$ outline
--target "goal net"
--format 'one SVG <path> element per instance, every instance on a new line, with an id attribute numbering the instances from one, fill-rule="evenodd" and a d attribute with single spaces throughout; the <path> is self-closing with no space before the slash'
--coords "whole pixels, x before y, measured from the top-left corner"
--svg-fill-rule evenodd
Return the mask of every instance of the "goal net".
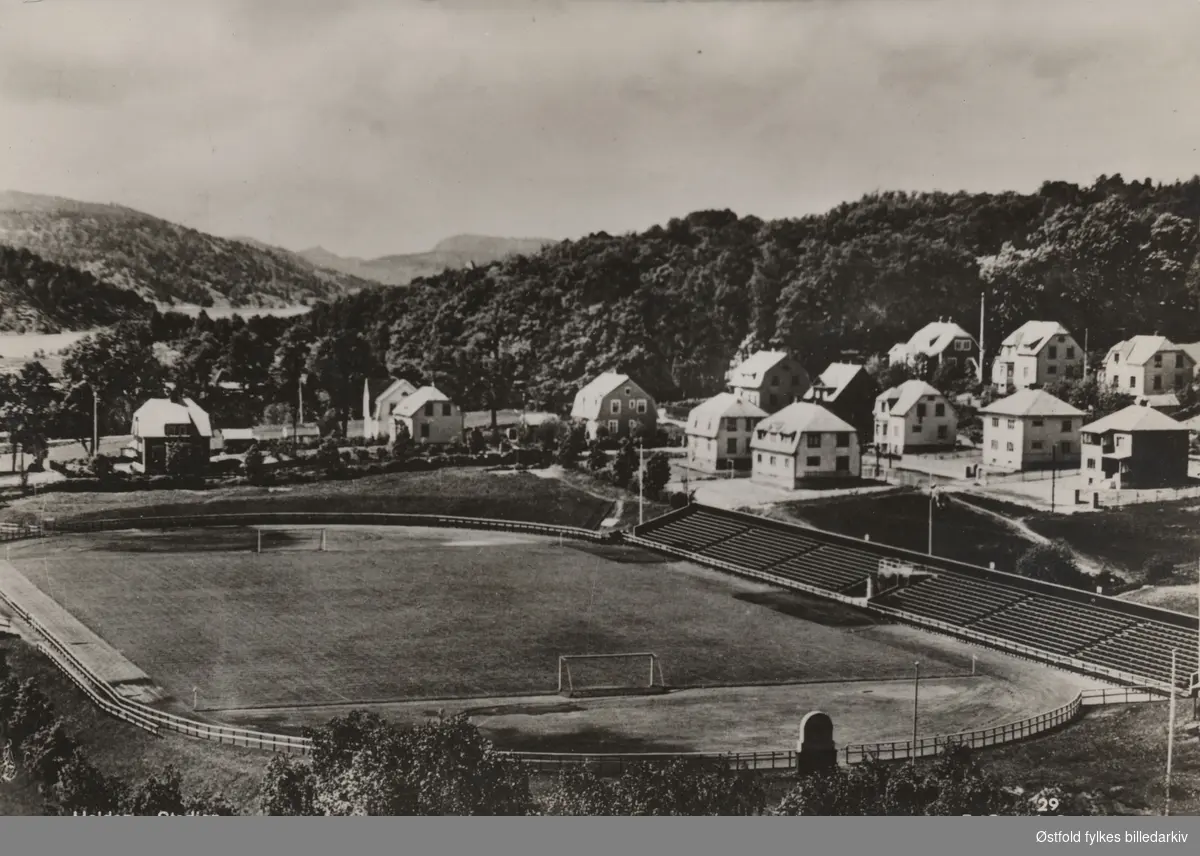
<path id="1" fill-rule="evenodd" d="M 559 659 L 558 678 L 558 693 L 572 697 L 595 695 L 647 694 L 665 691 L 666 687 L 659 658 L 653 653 L 622 653 L 608 654 L 561 655 Z"/>
<path id="2" fill-rule="evenodd" d="M 285 551 L 326 551 L 328 546 L 326 528 L 276 528 L 256 527 L 255 553 Z"/>

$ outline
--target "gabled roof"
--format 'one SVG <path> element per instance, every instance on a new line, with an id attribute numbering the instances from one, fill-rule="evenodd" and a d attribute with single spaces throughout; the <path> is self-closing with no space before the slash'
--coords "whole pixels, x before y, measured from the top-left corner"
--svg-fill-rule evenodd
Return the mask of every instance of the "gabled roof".
<path id="1" fill-rule="evenodd" d="M 208 414 L 193 401 L 186 398 L 180 403 L 164 398 L 148 399 L 132 414 L 135 427 L 134 435 L 151 438 L 166 437 L 165 426 L 169 424 L 192 424 L 196 429 L 198 434 L 203 437 L 212 437 L 212 430 Z"/>
<path id="2" fill-rule="evenodd" d="M 1195 362 L 1200 364 L 1200 343 L 1190 343 L 1188 344 L 1180 344 L 1177 346 L 1185 352 Z"/>
<path id="3" fill-rule="evenodd" d="M 993 402 L 979 411 L 983 413 L 1003 416 L 1020 417 L 1074 417 L 1086 415 L 1083 411 L 1041 389 L 1023 389 L 1009 396 Z"/>
<path id="4" fill-rule="evenodd" d="M 433 386 L 424 386 L 400 401 L 393 412 L 393 416 L 410 417 L 417 413 L 426 403 L 435 402 L 449 402 L 450 398 Z"/>
<path id="5" fill-rule="evenodd" d="M 734 387 L 743 387 L 754 388 L 762 385 L 766 374 L 789 356 L 788 352 L 778 351 L 767 351 L 763 350 L 753 354 L 733 369 L 728 376 L 729 384 Z"/>
<path id="6" fill-rule="evenodd" d="M 1002 341 L 1002 347 L 1014 347 L 1018 354 L 1037 354 L 1058 335 L 1069 336 L 1069 332 L 1059 322 L 1043 321 L 1028 321 Z"/>
<path id="7" fill-rule="evenodd" d="M 365 383 L 367 397 L 371 404 L 373 409 L 381 394 L 391 386 L 394 382 L 394 378 L 366 378 Z"/>
<path id="8" fill-rule="evenodd" d="M 909 380 L 897 386 L 887 390 L 876 397 L 876 402 L 884 401 L 888 402 L 888 413 L 893 416 L 905 417 L 924 396 L 932 396 L 944 400 L 942 393 L 925 381 L 917 380 Z"/>
<path id="9" fill-rule="evenodd" d="M 688 434 L 704 437 L 714 438 L 718 436 L 721 418 L 763 418 L 767 416 L 765 411 L 734 393 L 724 392 L 711 398 L 692 409 L 688 415 L 686 430 Z"/>
<path id="10" fill-rule="evenodd" d="M 572 407 L 571 418 L 596 419 L 600 417 L 600 409 L 603 399 L 623 385 L 631 385 L 645 395 L 644 390 L 626 374 L 611 372 L 606 372 L 599 375 L 577 392 Z"/>
<path id="11" fill-rule="evenodd" d="M 801 435 L 805 433 L 855 433 L 854 427 L 822 406 L 814 403 L 801 401 L 794 403 L 761 421 L 756 428 L 751 441 L 751 447 L 794 453 L 799 444 Z M 759 438 L 764 431 L 767 436 Z"/>
<path id="12" fill-rule="evenodd" d="M 398 389 L 408 389 L 403 395 L 408 395 L 413 393 L 418 389 L 405 379 L 399 379 L 389 378 L 385 379 L 368 379 L 366 383 L 370 404 L 370 415 L 374 418 L 380 417 L 380 404 L 384 399 L 389 397 Z"/>
<path id="13" fill-rule="evenodd" d="M 1135 398 L 1135 403 L 1155 408 L 1177 408 L 1181 405 L 1177 395 L 1172 392 L 1139 396 Z"/>
<path id="14" fill-rule="evenodd" d="M 1100 434 L 1110 431 L 1130 432 L 1143 431 L 1187 431 L 1186 426 L 1159 411 L 1149 407 L 1137 405 L 1132 405 L 1083 427 L 1083 432 Z"/>
<path id="15" fill-rule="evenodd" d="M 818 390 L 825 390 L 823 401 L 831 402 L 836 400 L 857 375 L 866 371 L 862 365 L 835 362 L 830 364 L 804 396 L 804 400 L 814 400 Z"/>
<path id="16" fill-rule="evenodd" d="M 1161 351 L 1180 350 L 1180 348 L 1161 335 L 1138 335 L 1114 345 L 1106 355 L 1105 362 L 1111 361 L 1115 355 L 1122 364 L 1140 366 L 1145 364 L 1157 353 Z"/>
<path id="17" fill-rule="evenodd" d="M 949 321 L 938 321 L 928 324 L 919 330 L 907 343 L 908 352 L 914 355 L 921 354 L 928 356 L 940 355 L 957 338 L 967 338 L 974 342 L 974 338 L 969 333 L 956 323 Z"/>

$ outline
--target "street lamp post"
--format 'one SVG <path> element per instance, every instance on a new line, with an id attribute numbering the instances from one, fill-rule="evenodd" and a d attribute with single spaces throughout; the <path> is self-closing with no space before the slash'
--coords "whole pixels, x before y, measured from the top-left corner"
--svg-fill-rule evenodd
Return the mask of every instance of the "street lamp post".
<path id="1" fill-rule="evenodd" d="M 931 470 L 929 474 L 930 482 L 929 517 L 928 520 L 928 540 L 927 553 L 932 556 L 933 554 L 933 513 L 937 487 L 934 482 L 934 476 Z"/>
<path id="2" fill-rule="evenodd" d="M 914 663 L 914 701 L 913 714 L 912 749 L 911 758 L 914 764 L 917 757 L 918 724 L 919 691 L 920 665 L 918 661 Z"/>

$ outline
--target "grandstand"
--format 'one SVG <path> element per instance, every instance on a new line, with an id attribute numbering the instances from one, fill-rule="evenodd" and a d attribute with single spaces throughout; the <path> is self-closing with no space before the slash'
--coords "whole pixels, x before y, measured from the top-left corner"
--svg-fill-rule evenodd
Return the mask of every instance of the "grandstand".
<path id="1" fill-rule="evenodd" d="M 1190 616 L 1028 579 L 1014 575 L 742 513 L 693 504 L 635 528 L 635 536 L 643 543 L 689 554 L 692 559 L 728 570 L 740 569 L 777 578 L 782 585 L 795 584 L 807 590 L 844 596 L 867 591 L 865 581 L 877 574 L 882 560 L 903 559 L 921 573 L 908 584 L 888 590 L 863 605 L 903 617 L 929 620 L 1093 666 L 1164 684 L 1170 681 L 1172 649 L 1179 652 L 1178 680 L 1182 685 L 1197 668 L 1197 620 Z"/>

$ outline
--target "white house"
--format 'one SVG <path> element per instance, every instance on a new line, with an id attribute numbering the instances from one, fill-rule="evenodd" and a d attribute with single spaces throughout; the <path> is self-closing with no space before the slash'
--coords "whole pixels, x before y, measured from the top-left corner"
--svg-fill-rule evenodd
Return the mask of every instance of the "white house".
<path id="1" fill-rule="evenodd" d="M 769 412 L 784 407 L 801 398 L 809 388 L 811 384 L 809 375 L 800 363 L 786 352 L 762 350 L 755 353 L 729 371 L 727 378 L 731 391 L 745 400 Z"/>
<path id="2" fill-rule="evenodd" d="M 1138 335 L 1114 345 L 1106 355 L 1102 371 L 1103 382 L 1111 389 L 1131 395 L 1138 404 L 1169 411 L 1179 407 L 1178 393 L 1190 385 L 1195 377 L 1196 361 L 1186 349 L 1161 336 Z"/>
<path id="3" fill-rule="evenodd" d="M 879 451 L 885 454 L 897 455 L 940 448 L 954 449 L 957 437 L 957 416 L 955 410 L 942 393 L 923 380 L 909 380 L 880 394 L 875 401 L 875 443 Z"/>
<path id="4" fill-rule="evenodd" d="M 417 388 L 406 380 L 389 378 L 369 378 L 364 381 L 363 398 L 363 436 L 369 438 L 390 435 L 392 421 L 391 416 L 400 401 L 417 391 Z"/>
<path id="5" fill-rule="evenodd" d="M 1051 464 L 1078 464 L 1081 452 L 1080 434 L 1085 412 L 1043 390 L 1023 389 L 1010 396 L 996 401 L 980 410 L 983 420 L 983 464 L 1006 470 L 1023 470 Z"/>
<path id="6" fill-rule="evenodd" d="M 1032 387 L 1041 386 L 1060 380 L 1071 380 L 1082 376 L 1085 360 L 1083 350 L 1065 328 L 1057 322 L 1041 321 L 1028 321 L 1003 340 L 992 368 L 992 382 L 995 389 L 1005 394 Z"/>
<path id="7" fill-rule="evenodd" d="M 571 418 L 585 423 L 588 437 L 594 440 L 602 427 L 609 436 L 626 436 L 639 428 L 646 434 L 652 434 L 657 426 L 657 407 L 652 397 L 636 382 L 627 375 L 613 372 L 606 372 L 599 375 L 576 393 L 571 412 Z"/>
<path id="8" fill-rule="evenodd" d="M 399 424 L 405 424 L 412 442 L 420 444 L 449 444 L 463 439 L 464 419 L 462 411 L 443 393 L 431 386 L 425 386 L 398 401 L 392 412 L 390 434 L 391 442 L 395 441 Z"/>
<path id="9" fill-rule="evenodd" d="M 191 399 L 185 397 L 181 403 L 164 398 L 148 399 L 132 415 L 130 448 L 135 454 L 134 470 L 149 474 L 164 473 L 168 470 L 168 448 L 182 448 L 195 462 L 197 469 L 206 468 L 211 453 L 212 431 L 209 415 Z"/>
<path id="10" fill-rule="evenodd" d="M 895 344 L 888 352 L 889 364 L 905 363 L 913 366 L 921 361 L 931 371 L 944 362 L 947 366 L 963 366 L 970 372 L 977 371 L 979 347 L 975 338 L 955 322 L 945 319 L 940 319 L 923 327 L 906 342 Z"/>
<path id="11" fill-rule="evenodd" d="M 807 402 L 797 402 L 764 419 L 756 426 L 751 446 L 754 457 L 752 464 L 752 480 L 791 489 L 811 481 L 858 477 L 860 473 L 860 451 L 858 437 L 852 425 L 818 404 Z"/>
<path id="12" fill-rule="evenodd" d="M 751 443 L 755 427 L 767 414 L 762 409 L 733 393 L 725 392 L 711 398 L 692 409 L 688 415 L 686 431 L 688 455 L 690 466 L 709 472 L 741 467 L 751 462 Z"/>

